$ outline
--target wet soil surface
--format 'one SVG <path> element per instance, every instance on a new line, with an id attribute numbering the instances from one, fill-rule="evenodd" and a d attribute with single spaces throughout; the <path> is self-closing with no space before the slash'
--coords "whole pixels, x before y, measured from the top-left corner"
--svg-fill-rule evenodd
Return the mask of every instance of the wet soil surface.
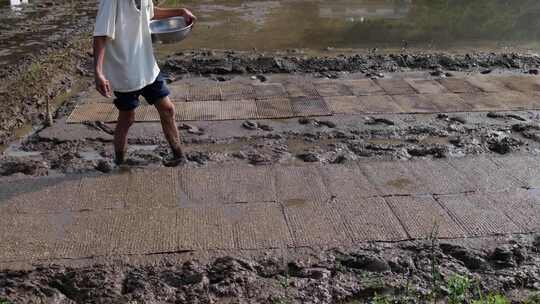
<path id="1" fill-rule="evenodd" d="M 144 263 L 88 262 L 86 266 L 35 266 L 22 270 L 5 270 L 0 273 L 0 304 L 4 298 L 17 303 L 315 303 L 352 303 L 369 299 L 376 294 L 405 295 L 417 302 L 427 298 L 433 287 L 433 260 L 437 266 L 436 277 L 440 281 L 449 278 L 451 273 L 460 273 L 479 281 L 482 290 L 500 291 L 519 301 L 539 288 L 540 240 L 531 236 L 499 240 L 474 240 L 433 246 L 428 242 L 357 245 L 353 248 L 312 249 L 281 255 L 271 251 L 259 254 L 237 252 L 205 259 L 198 258 L 199 253 L 189 253 L 139 257 Z M 304 162 L 341 163 L 353 160 L 459 157 L 476 154 L 538 154 L 540 150 L 540 114 L 536 110 L 519 112 L 412 115 L 342 116 L 260 121 L 198 122 L 179 125 L 188 158 L 187 166 L 209 166 L 230 163 L 258 165 Z M 91 18 L 79 17 L 70 30 L 59 32 L 33 55 L 1 68 L 0 145 L 12 143 L 0 159 L 0 175 L 10 178 L 26 175 L 34 176 L 78 173 L 99 170 L 107 173 L 111 168 L 113 124 L 95 123 L 66 127 L 65 118 L 82 99 L 65 97 L 66 92 L 78 86 L 90 88 L 91 70 L 89 49 Z M 509 53 L 475 53 L 459 55 L 438 53 L 412 53 L 405 50 L 395 54 L 379 54 L 376 49 L 360 54 L 330 49 L 317 54 L 295 49 L 277 52 L 185 51 L 161 58 L 161 65 L 171 80 L 203 75 L 212 80 L 226 81 L 240 75 L 254 76 L 264 82 L 273 77 L 273 73 L 305 74 L 311 77 L 338 78 L 347 73 L 356 72 L 372 77 L 385 77 L 386 73 L 420 70 L 438 77 L 451 77 L 456 73 L 503 71 L 514 73 L 538 73 L 540 56 Z M 130 138 L 129 165 L 143 167 L 160 166 L 169 152 L 159 124 L 149 123 L 133 127 Z M 57 30 L 55 23 L 75 8 L 50 2 L 52 13 L 45 19 L 43 30 Z M 65 101 L 54 115 L 56 121 L 52 127 L 44 128 L 46 102 L 57 103 Z M 23 140 L 13 143 L 15 130 L 28 124 L 40 130 Z M 21 33 L 0 27 L 3 41 L 17 40 Z M 437 294 L 444 297 L 446 288 L 439 288 Z M 77 261 L 57 261 L 66 265 Z M 28 28 L 41 26 L 31 23 Z"/>
<path id="2" fill-rule="evenodd" d="M 242 120 L 180 123 L 179 127 L 188 161 L 186 166 L 218 166 L 228 163 L 263 165 L 282 163 L 342 163 L 359 160 L 405 160 L 419 158 L 456 158 L 478 154 L 505 155 L 514 153 L 535 155 L 540 153 L 540 114 L 536 111 L 514 111 L 510 112 L 497 112 L 379 115 L 337 115 L 325 117 L 299 118 L 275 120 L 243 121 Z M 57 114 L 58 118 L 54 126 L 42 130 L 6 150 L 0 164 L 0 175 L 6 176 L 16 174 L 37 175 L 79 173 L 98 170 L 109 171 L 110 166 L 106 166 L 112 159 L 112 136 L 115 125 L 98 122 L 79 124 L 66 124 L 64 115 L 79 101 L 74 97 Z M 140 123 L 133 126 L 130 132 L 129 164 L 133 166 L 161 166 L 169 151 L 159 123 Z"/>
<path id="3" fill-rule="evenodd" d="M 9 267 L 0 273 L 0 298 L 19 303 L 362 303 L 370 300 L 376 295 L 398 300 L 402 303 L 426 303 L 432 295 L 443 300 L 449 292 L 447 281 L 456 274 L 469 278 L 472 283 L 470 290 L 464 291 L 471 298 L 477 298 L 478 294 L 503 293 L 512 300 L 521 301 L 534 295 L 540 288 L 540 237 L 518 236 L 465 240 L 432 240 L 395 243 L 358 244 L 350 248 L 313 249 L 298 250 L 294 252 L 274 251 L 245 253 L 242 258 L 224 253 L 216 253 L 211 256 L 203 256 L 196 252 L 188 252 L 181 254 L 168 254 L 140 257 L 144 262 L 135 262 L 138 257 L 133 257 L 133 262 L 115 262 L 113 258 L 105 262 L 63 261 L 72 266 L 55 266 Z"/>
<path id="4" fill-rule="evenodd" d="M 0 67 L 4 67 L 17 62 L 23 57 L 42 54 L 49 48 L 62 48 L 72 35 L 76 35 L 82 30 L 87 30 L 89 24 L 93 21 L 96 10 L 96 1 L 88 0 L 80 0 L 78 1 L 31 1 L 30 3 L 10 6 L 0 3 L 0 15 L 2 19 L 0 26 L 0 43 L 2 47 L 0 54 Z M 0 77 L 4 75 L 5 71 L 1 68 Z"/>
<path id="5" fill-rule="evenodd" d="M 97 2 L 92 0 L 62 2 L 42 1 L 22 6 L 17 10 L 6 7 L 0 7 L 0 13 L 3 22 L 0 26 L 0 44 L 4 47 L 0 51 L 0 146 L 5 145 L 18 136 L 25 135 L 21 130 L 37 128 L 48 119 L 46 104 L 50 104 L 51 111 L 64 101 L 70 92 L 82 86 L 87 87 L 91 69 L 91 58 L 88 53 L 90 46 L 90 34 Z"/>
<path id="6" fill-rule="evenodd" d="M 193 75 L 203 75 L 212 79 L 224 81 L 238 75 L 258 75 L 263 80 L 267 77 L 262 74 L 275 73 L 307 73 L 316 77 L 338 78 L 343 72 L 361 72 L 374 77 L 381 77 L 385 73 L 393 71 L 429 70 L 433 75 L 450 76 L 457 71 L 467 71 L 484 72 L 494 69 L 502 69 L 520 72 L 537 73 L 540 59 L 535 56 L 510 54 L 456 55 L 435 54 L 425 55 L 350 55 L 322 57 L 303 55 L 287 56 L 276 54 L 269 55 L 249 53 L 202 51 L 174 55 L 163 60 L 162 68 L 169 76 L 170 80 L 189 77 Z M 78 86 L 88 86 L 91 82 L 91 58 L 87 52 L 89 44 L 85 37 L 72 42 L 59 53 L 54 52 L 36 61 L 7 77 L 0 87 L 0 92 L 3 92 L 5 101 L 0 109 L 0 144 L 6 144 L 12 139 L 17 129 L 27 125 L 38 127 L 47 120 L 46 103 L 54 104 L 61 102 L 66 93 Z M 61 114 L 66 109 L 60 109 Z"/>
<path id="7" fill-rule="evenodd" d="M 299 49 L 268 53 L 260 52 L 222 51 L 183 51 L 166 57 L 163 61 L 163 70 L 173 75 L 189 74 L 194 75 L 204 75 L 274 73 L 319 73 L 331 77 L 335 76 L 335 72 L 360 72 L 367 73 L 377 76 L 382 72 L 394 72 L 412 70 L 431 70 L 435 74 L 445 74 L 442 70 L 457 71 L 486 71 L 493 69 L 500 68 L 534 73 L 540 65 L 540 57 L 533 55 L 510 53 L 476 53 L 460 54 L 438 53 L 421 53 L 403 52 L 391 54 L 387 53 L 378 54 L 376 50 L 369 53 L 359 53 L 352 51 L 342 51 L 330 50 L 325 53 L 311 54 Z"/>
<path id="8" fill-rule="evenodd" d="M 332 47 L 360 47 L 356 44 L 334 45 L 327 47 L 314 47 L 295 37 L 286 37 L 291 41 L 302 41 L 303 45 L 290 47 L 313 47 L 311 50 L 292 49 L 268 53 L 257 52 L 186 51 L 171 55 L 178 50 L 178 46 L 156 46 L 162 60 L 161 66 L 174 78 L 190 75 L 205 75 L 221 80 L 237 74 L 288 73 L 315 73 L 334 78 L 338 72 L 362 72 L 376 76 L 380 73 L 416 69 L 431 69 L 433 73 L 445 73 L 449 71 L 484 71 L 500 68 L 537 73 L 540 61 L 537 56 L 513 53 L 508 53 L 509 48 L 499 45 L 495 50 L 500 53 L 474 53 L 458 55 L 416 51 L 408 51 L 407 45 L 417 40 L 430 44 L 433 37 L 461 36 L 462 31 L 448 32 L 446 36 L 432 33 L 415 37 L 408 34 L 414 28 L 430 31 L 438 26 L 427 26 L 420 24 L 412 24 L 407 27 L 391 25 L 395 23 L 422 20 L 418 15 L 441 12 L 441 7 L 427 2 L 402 1 L 379 3 L 364 2 L 356 3 L 341 1 L 332 4 L 323 2 L 285 4 L 278 1 L 261 1 L 234 3 L 218 3 L 191 3 L 201 18 L 201 29 L 197 36 L 205 41 L 231 40 L 209 36 L 216 31 L 211 19 L 217 17 L 230 20 L 235 16 L 248 23 L 263 22 L 262 27 L 274 24 L 289 24 L 284 22 L 277 22 L 267 19 L 283 15 L 273 11 L 278 10 L 292 11 L 315 17 L 315 25 L 309 23 L 303 26 L 319 28 L 319 20 L 326 20 L 325 26 L 333 24 L 332 20 L 342 20 L 339 26 L 356 33 L 364 31 L 355 27 L 373 27 L 380 31 L 407 28 L 397 37 L 381 34 L 375 35 L 404 43 L 395 54 L 379 53 L 376 40 L 367 40 L 369 45 L 358 55 L 358 49 L 343 51 Z M 82 82 L 84 88 L 91 80 L 90 34 L 97 5 L 97 0 L 78 0 L 59 3 L 51 1 L 32 1 L 28 4 L 9 8 L 6 2 L 0 8 L 0 14 L 5 22 L 1 26 L 0 43 L 5 46 L 0 53 L 0 94 L 2 98 L 0 109 L 0 145 L 6 145 L 21 133 L 18 129 L 38 128 L 49 118 L 45 108 L 48 102 L 54 105 L 61 103 L 64 95 Z M 517 40 L 531 41 L 536 35 L 536 29 L 529 20 L 535 20 L 534 15 L 538 10 L 538 5 L 533 1 L 521 0 L 510 8 L 502 1 L 484 1 L 472 5 L 465 3 L 445 7 L 442 16 L 458 15 L 456 25 L 469 27 L 465 21 L 486 22 L 493 26 L 492 18 L 485 17 L 495 15 L 516 22 L 501 22 L 492 35 L 482 31 L 464 39 L 469 42 L 485 36 L 487 40 L 505 39 L 516 36 L 508 33 L 518 32 L 523 34 Z M 348 41 L 347 31 L 325 35 Z M 462 12 L 491 12 L 473 18 Z M 268 42 L 268 35 L 255 30 L 256 37 L 265 37 L 261 44 Z M 431 22 L 442 22 L 450 29 L 444 18 L 430 18 Z M 235 28 L 217 25 L 234 33 Z M 167 5 L 178 5 L 176 1 L 167 1 Z M 257 28 L 242 23 L 242 28 Z M 235 15 L 224 18 L 223 12 Z M 285 16 L 291 20 L 301 20 L 292 16 Z M 271 50 L 289 48 L 282 45 Z M 320 41 L 312 37 L 307 37 L 309 41 Z M 209 31 L 203 29 L 209 26 L 214 28 Z M 463 5 L 472 6 L 464 11 Z M 490 29 L 490 26 L 474 28 Z M 446 37 L 444 41 L 455 40 Z"/>

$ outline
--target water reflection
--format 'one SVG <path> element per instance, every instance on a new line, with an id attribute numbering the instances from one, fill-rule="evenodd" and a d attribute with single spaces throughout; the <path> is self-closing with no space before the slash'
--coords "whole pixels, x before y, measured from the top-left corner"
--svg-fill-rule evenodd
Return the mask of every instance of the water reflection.
<path id="1" fill-rule="evenodd" d="M 284 0 L 280 1 L 244 0 L 167 0 L 165 4 L 187 6 L 193 9 L 200 17 L 200 25 L 191 37 L 183 43 L 171 48 L 216 48 L 248 50 L 254 48 L 262 50 L 271 50 L 293 48 L 324 49 L 328 47 L 341 48 L 359 48 L 400 49 L 404 46 L 417 49 L 446 50 L 480 49 L 486 51 L 510 50 L 525 51 L 540 51 L 540 1 L 536 0 L 335 0 Z"/>
<path id="2" fill-rule="evenodd" d="M 346 20 L 351 22 L 358 21 L 362 22 L 372 18 L 376 18 L 397 19 L 406 17 L 411 8 L 412 0 L 404 0 L 392 2 L 382 1 L 365 1 L 343 0 L 336 0 L 336 1 L 321 3 L 319 6 L 319 15 L 321 18 L 340 19 Z"/>
<path id="3" fill-rule="evenodd" d="M 164 6 L 188 6 L 198 15 L 200 22 L 191 36 L 180 44 L 164 45 L 158 48 L 159 53 L 166 54 L 189 48 L 204 48 L 246 50 L 277 50 L 301 48 L 319 50 L 344 48 L 389 51 L 399 50 L 403 47 L 433 51 L 497 51 L 540 52 L 540 0 L 304 0 L 161 0 Z M 60 33 L 81 22 L 93 22 L 98 0 L 72 0 L 68 1 L 38 0 L 0 0 L 0 66 L 15 61 L 21 56 L 38 51 L 58 39 Z"/>

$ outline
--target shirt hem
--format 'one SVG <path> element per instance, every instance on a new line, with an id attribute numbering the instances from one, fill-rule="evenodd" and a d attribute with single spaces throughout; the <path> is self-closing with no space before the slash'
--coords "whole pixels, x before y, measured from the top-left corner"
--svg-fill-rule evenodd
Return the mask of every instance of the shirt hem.
<path id="1" fill-rule="evenodd" d="M 113 91 L 119 92 L 122 93 L 128 93 L 140 90 L 149 85 L 155 82 L 157 78 L 159 75 L 160 71 L 158 71 L 158 73 L 152 78 L 154 79 L 150 81 L 141 85 L 140 85 L 133 89 L 114 89 L 113 87 Z"/>
<path id="2" fill-rule="evenodd" d="M 94 32 L 93 35 L 93 37 L 107 37 L 113 40 L 115 39 L 115 36 L 108 33 Z"/>

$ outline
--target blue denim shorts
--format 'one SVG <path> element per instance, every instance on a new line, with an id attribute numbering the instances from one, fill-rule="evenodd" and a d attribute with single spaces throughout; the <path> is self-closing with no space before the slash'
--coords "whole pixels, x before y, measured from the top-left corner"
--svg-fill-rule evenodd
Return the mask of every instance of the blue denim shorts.
<path id="1" fill-rule="evenodd" d="M 157 77 L 155 81 L 151 84 L 139 90 L 131 92 L 114 92 L 115 97 L 114 103 L 119 111 L 130 111 L 135 109 L 140 105 L 139 98 L 142 95 L 149 104 L 153 105 L 160 100 L 166 96 L 170 95 L 170 92 L 161 73 Z"/>

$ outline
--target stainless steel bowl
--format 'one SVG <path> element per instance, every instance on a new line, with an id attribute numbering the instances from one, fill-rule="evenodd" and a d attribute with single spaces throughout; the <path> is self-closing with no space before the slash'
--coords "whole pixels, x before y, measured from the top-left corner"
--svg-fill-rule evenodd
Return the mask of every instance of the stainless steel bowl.
<path id="1" fill-rule="evenodd" d="M 174 17 L 165 19 L 158 20 L 154 20 L 150 22 L 150 28 L 152 35 L 152 42 L 168 43 L 172 43 L 179 42 L 183 40 L 188 36 L 192 29 L 193 23 L 188 25 L 183 17 Z"/>

